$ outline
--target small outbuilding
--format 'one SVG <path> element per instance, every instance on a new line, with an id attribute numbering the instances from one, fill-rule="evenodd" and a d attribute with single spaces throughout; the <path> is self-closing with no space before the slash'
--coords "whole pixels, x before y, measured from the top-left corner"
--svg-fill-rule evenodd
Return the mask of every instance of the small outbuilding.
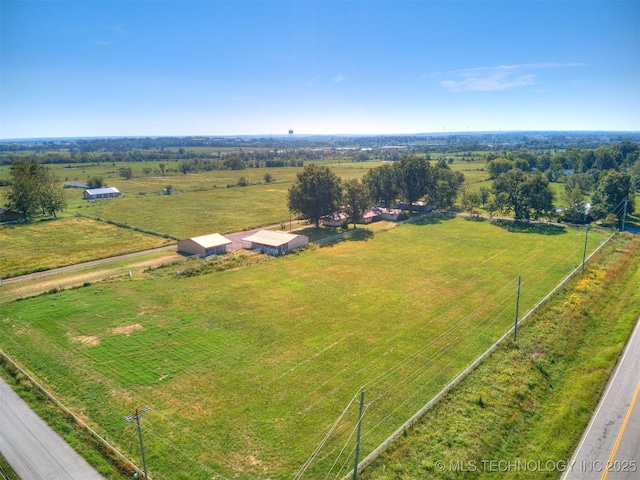
<path id="1" fill-rule="evenodd" d="M 64 188 L 69 188 L 88 189 L 89 187 L 89 185 L 79 182 L 68 182 L 64 184 Z"/>
<path id="2" fill-rule="evenodd" d="M 399 209 L 395 208 L 388 208 L 377 206 L 370 210 L 375 213 L 381 220 L 397 221 L 403 217 L 403 211 Z"/>
<path id="3" fill-rule="evenodd" d="M 0 207 L 0 222 L 9 222 L 18 220 L 22 218 L 21 213 L 10 210 L 5 209 Z"/>
<path id="4" fill-rule="evenodd" d="M 178 251 L 187 254 L 200 256 L 204 258 L 214 254 L 217 255 L 226 253 L 228 248 L 232 241 L 217 233 L 180 240 L 178 242 Z"/>
<path id="5" fill-rule="evenodd" d="M 331 214 L 323 217 L 322 218 L 322 225 L 330 227 L 338 227 L 349 221 L 350 217 L 346 213 L 340 212 L 335 212 Z"/>
<path id="6" fill-rule="evenodd" d="M 254 250 L 258 250 L 261 252 L 276 256 L 307 245 L 309 241 L 307 236 L 278 231 L 261 230 L 256 233 L 242 239 L 243 248 Z"/>
<path id="7" fill-rule="evenodd" d="M 83 193 L 83 200 L 92 200 L 106 198 L 113 198 L 121 196 L 120 192 L 117 188 L 113 187 L 103 187 L 105 188 L 89 189 L 85 189 Z"/>

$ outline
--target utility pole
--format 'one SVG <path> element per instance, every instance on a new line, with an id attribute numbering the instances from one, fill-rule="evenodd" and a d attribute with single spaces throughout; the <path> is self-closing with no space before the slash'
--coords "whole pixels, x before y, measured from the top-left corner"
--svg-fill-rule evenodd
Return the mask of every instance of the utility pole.
<path id="1" fill-rule="evenodd" d="M 585 267 L 586 258 L 587 246 L 588 235 L 589 229 L 589 225 L 587 225 L 586 228 L 585 239 L 583 255 L 582 268 L 582 273 L 584 273 Z"/>
<path id="2" fill-rule="evenodd" d="M 517 295 L 516 302 L 515 320 L 514 331 L 514 341 L 518 340 L 517 339 L 518 318 L 519 316 L 519 302 L 521 287 L 521 274 L 519 274 L 518 279 Z"/>
<path id="3" fill-rule="evenodd" d="M 140 410 L 136 409 L 135 413 L 129 416 L 124 417 L 124 420 L 128 422 L 132 422 L 135 420 L 137 427 L 140 445 L 143 466 L 144 478 L 146 480 L 148 479 L 143 445 L 140 423 L 140 417 L 145 413 L 150 410 L 150 406 L 146 406 Z"/>
<path id="4" fill-rule="evenodd" d="M 359 411 L 356 442 L 355 455 L 353 475 L 353 480 L 357 480 L 358 470 L 359 455 L 361 434 L 361 429 L 363 413 L 364 403 L 364 388 L 361 387 L 361 392 Z"/>

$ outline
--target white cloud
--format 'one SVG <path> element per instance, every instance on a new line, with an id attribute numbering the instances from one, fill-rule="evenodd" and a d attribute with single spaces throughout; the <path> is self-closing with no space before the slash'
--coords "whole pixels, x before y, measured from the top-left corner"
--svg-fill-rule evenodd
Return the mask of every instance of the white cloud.
<path id="1" fill-rule="evenodd" d="M 532 72 L 546 69 L 557 68 L 566 68 L 584 66 L 584 64 L 578 63 L 559 63 L 547 62 L 547 63 L 513 65 L 502 66 L 483 67 L 464 69 L 449 72 L 449 74 L 454 76 L 454 79 L 445 80 L 439 83 L 451 91 L 457 92 L 462 91 L 494 91 L 510 89 L 534 85 L 538 84 L 538 75 Z"/>
<path id="2" fill-rule="evenodd" d="M 342 74 L 338 73 L 334 78 L 334 82 L 336 83 L 339 83 L 345 80 L 345 78 Z"/>

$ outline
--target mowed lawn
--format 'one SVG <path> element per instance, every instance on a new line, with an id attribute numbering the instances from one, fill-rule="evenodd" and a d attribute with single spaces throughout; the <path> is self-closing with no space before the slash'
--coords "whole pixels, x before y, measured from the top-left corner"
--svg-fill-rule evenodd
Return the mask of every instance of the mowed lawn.
<path id="1" fill-rule="evenodd" d="M 51 269 L 112 256 L 140 251 L 166 245 L 175 241 L 134 231 L 84 218 L 67 217 L 54 220 L 24 224 L 0 225 L 0 278 L 7 278 L 29 273 Z"/>
<path id="2" fill-rule="evenodd" d="M 514 319 L 517 275 L 522 274 L 521 315 L 583 260 L 584 230 L 480 221 L 444 217 L 417 222 L 251 266 L 189 278 L 177 277 L 174 269 L 6 304 L 0 317 L 0 345 L 137 464 L 141 464 L 135 429 L 122 418 L 147 404 L 151 409 L 142 419 L 147 464 L 152 478 L 292 478 L 344 411 L 333 432 L 310 465 L 305 478 L 333 478 L 338 471 L 346 472 L 353 458 L 353 430 L 357 415 L 356 395 L 364 385 L 367 407 L 363 422 L 363 455 L 368 453 L 510 327 Z M 609 233 L 591 230 L 587 250 L 592 251 Z"/>

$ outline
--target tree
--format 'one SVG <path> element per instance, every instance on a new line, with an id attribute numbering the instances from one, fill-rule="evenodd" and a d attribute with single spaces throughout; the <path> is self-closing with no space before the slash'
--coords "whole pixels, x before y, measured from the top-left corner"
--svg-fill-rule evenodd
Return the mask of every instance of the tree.
<path id="1" fill-rule="evenodd" d="M 89 189 L 93 189 L 100 188 L 107 186 L 105 185 L 103 177 L 95 176 L 91 176 L 93 177 L 88 178 L 87 183 Z"/>
<path id="2" fill-rule="evenodd" d="M 125 166 L 126 167 L 121 167 L 118 169 L 119 175 L 125 179 L 130 180 L 133 176 L 133 172 L 131 167 Z"/>
<path id="3" fill-rule="evenodd" d="M 538 172 L 529 176 L 525 185 L 525 194 L 528 198 L 529 206 L 533 212 L 533 219 L 536 220 L 543 216 L 552 216 L 555 210 L 553 205 L 554 195 L 550 187 L 548 179 Z"/>
<path id="4" fill-rule="evenodd" d="M 566 205 L 561 214 L 562 220 L 572 223 L 585 223 L 588 219 L 589 215 L 587 210 L 587 206 L 584 200 L 584 196 L 580 186 L 576 184 L 571 192 L 565 193 L 564 200 Z"/>
<path id="5" fill-rule="evenodd" d="M 370 170 L 364 175 L 362 180 L 369 190 L 369 194 L 375 203 L 381 204 L 388 208 L 392 207 L 398 196 L 398 191 L 396 177 L 396 173 L 391 163 L 386 163 L 381 166 Z"/>
<path id="6" fill-rule="evenodd" d="M 530 219 L 532 215 L 536 218 L 544 214 L 551 214 L 553 210 L 553 194 L 546 179 L 541 173 L 527 174 L 519 169 L 514 169 L 498 176 L 493 183 L 493 191 L 499 209 L 504 212 L 514 211 L 515 220 Z"/>
<path id="7" fill-rule="evenodd" d="M 162 175 L 164 176 L 166 167 L 166 164 L 164 163 L 159 163 L 159 168 L 160 170 Z"/>
<path id="8" fill-rule="evenodd" d="M 471 191 L 465 188 L 461 190 L 461 202 L 462 206 L 465 211 L 469 211 L 470 216 L 473 216 L 475 208 L 479 206 L 481 202 L 480 194 L 476 191 Z"/>
<path id="9" fill-rule="evenodd" d="M 617 215 L 618 219 L 622 219 L 624 212 L 624 206 L 625 198 L 627 201 L 627 213 L 635 211 L 635 193 L 631 181 L 631 175 L 627 173 L 611 170 L 601 175 L 592 197 L 594 215 L 597 218 L 602 218 L 611 213 Z"/>
<path id="10" fill-rule="evenodd" d="M 490 195 L 490 189 L 485 186 L 481 186 L 479 189 L 479 193 L 481 202 L 481 205 L 484 207 L 487 203 L 489 199 Z"/>
<path id="11" fill-rule="evenodd" d="M 225 169 L 238 170 L 242 170 L 246 168 L 246 165 L 244 161 L 240 158 L 236 156 L 231 156 L 231 157 L 227 159 L 223 162 L 223 166 Z"/>
<path id="12" fill-rule="evenodd" d="M 265 173 L 264 177 L 263 178 L 265 183 L 270 183 L 274 181 L 274 180 L 273 176 L 269 173 Z"/>
<path id="13" fill-rule="evenodd" d="M 357 221 L 360 221 L 363 216 L 366 212 L 373 204 L 368 188 L 362 183 L 356 179 L 352 179 L 345 182 L 344 187 L 343 199 L 346 205 L 346 209 L 347 213 L 351 218 L 355 227 Z"/>
<path id="14" fill-rule="evenodd" d="M 319 222 L 322 217 L 336 211 L 341 201 L 341 181 L 329 167 L 311 164 L 304 167 L 302 172 L 298 173 L 295 182 L 288 192 L 288 207 L 290 211 L 298 213 L 307 218 L 315 224 L 316 228 L 319 228 Z"/>
<path id="15" fill-rule="evenodd" d="M 42 166 L 38 169 L 38 198 L 43 214 L 53 215 L 57 219 L 57 212 L 62 211 L 67 207 L 67 202 L 64 195 L 64 188 L 48 167 Z"/>
<path id="16" fill-rule="evenodd" d="M 38 212 L 38 200 L 35 194 L 36 185 L 35 184 L 35 170 L 38 165 L 29 163 L 27 160 L 20 160 L 13 163 L 10 168 L 11 184 L 5 198 L 7 208 L 15 211 L 21 214 L 25 222 Z"/>
<path id="17" fill-rule="evenodd" d="M 453 206 L 458 196 L 460 189 L 464 182 L 464 175 L 460 172 L 455 172 L 448 168 L 437 167 L 432 169 L 433 177 L 431 188 L 427 190 L 427 197 L 429 202 L 434 204 L 441 208 L 449 208 Z"/>
<path id="18" fill-rule="evenodd" d="M 412 205 L 427 193 L 428 189 L 432 186 L 433 182 L 432 168 L 426 160 L 415 156 L 403 156 L 400 160 L 394 164 L 396 175 L 397 187 L 400 195 L 406 202 L 409 206 L 409 213 L 412 214 Z"/>
<path id="19" fill-rule="evenodd" d="M 20 213 L 25 221 L 39 212 L 56 216 L 57 212 L 66 208 L 66 202 L 64 198 L 63 187 L 47 166 L 31 163 L 26 160 L 20 160 L 13 163 L 10 168 L 11 184 L 6 196 L 7 207 Z"/>
<path id="20" fill-rule="evenodd" d="M 497 178 L 500 174 L 505 173 L 513 168 L 513 164 L 508 160 L 504 158 L 496 158 L 489 161 L 487 167 L 491 178 L 493 179 Z"/>

